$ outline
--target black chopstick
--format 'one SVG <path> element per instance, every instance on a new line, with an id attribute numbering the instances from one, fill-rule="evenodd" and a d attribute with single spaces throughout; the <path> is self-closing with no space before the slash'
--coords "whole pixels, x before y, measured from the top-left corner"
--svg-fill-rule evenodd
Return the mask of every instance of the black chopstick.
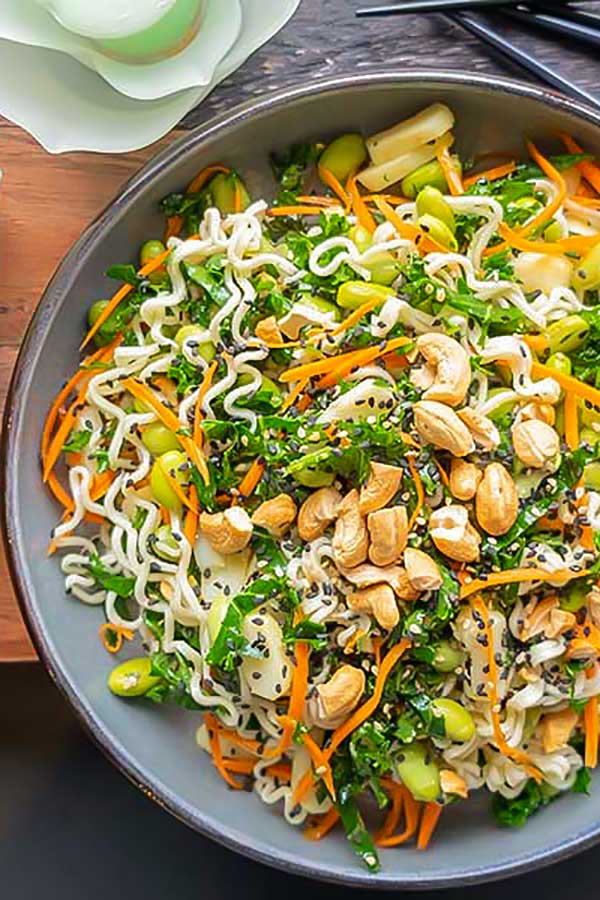
<path id="1" fill-rule="evenodd" d="M 467 10 L 484 9 L 502 6 L 516 6 L 521 4 L 524 0 L 407 0 L 400 4 L 388 5 L 366 8 L 361 8 L 356 11 L 356 17 L 374 17 L 399 15 L 418 12 L 444 12 L 456 10 Z M 526 5 L 534 7 L 562 9 L 564 4 L 558 0 L 530 0 Z"/>
<path id="2" fill-rule="evenodd" d="M 600 101 L 583 89 L 558 74 L 525 51 L 517 47 L 487 24 L 473 17 L 467 13 L 447 13 L 447 18 L 459 25 L 501 53 L 513 62 L 535 75 L 542 81 L 567 95 L 597 108 L 600 107 Z"/>
<path id="3" fill-rule="evenodd" d="M 500 14 L 511 19 L 561 36 L 570 38 L 594 47 L 600 47 L 600 19 L 595 27 L 555 15 L 538 12 L 533 10 L 528 12 L 518 9 L 510 9 L 505 7 L 499 10 Z"/>

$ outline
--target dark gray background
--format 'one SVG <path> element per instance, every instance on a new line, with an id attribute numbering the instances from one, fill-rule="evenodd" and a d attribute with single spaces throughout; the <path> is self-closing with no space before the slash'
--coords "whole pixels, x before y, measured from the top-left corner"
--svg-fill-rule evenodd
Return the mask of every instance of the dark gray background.
<path id="1" fill-rule="evenodd" d="M 127 898 L 171 900 L 198 896 L 203 900 L 300 895 L 308 889 L 315 900 L 342 900 L 348 889 L 308 883 L 245 860 L 195 834 L 155 806 L 124 779 L 86 738 L 73 716 L 39 665 L 0 665 L 0 900 Z M 304 0 L 293 21 L 185 119 L 189 128 L 249 97 L 292 83 L 301 83 L 332 75 L 386 68 L 442 68 L 514 75 L 521 74 L 438 15 L 355 21 L 353 11 L 364 0 Z M 504 897 L 561 899 L 575 892 L 583 900 L 598 896 L 597 850 L 591 850 L 563 864 L 504 883 L 447 892 L 449 900 L 482 898 L 497 900 Z M 600 63 L 595 52 L 500 24 L 505 34 L 568 77 L 600 95 Z"/>

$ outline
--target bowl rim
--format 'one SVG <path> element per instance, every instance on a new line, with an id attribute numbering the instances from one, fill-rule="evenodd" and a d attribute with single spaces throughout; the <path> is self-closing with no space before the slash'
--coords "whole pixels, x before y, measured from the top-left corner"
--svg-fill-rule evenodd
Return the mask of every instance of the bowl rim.
<path id="1" fill-rule="evenodd" d="M 357 870 L 342 872 L 301 859 L 301 853 L 282 853 L 248 835 L 244 841 L 231 826 L 214 827 L 205 814 L 194 808 L 150 776 L 121 744 L 107 736 L 100 718 L 80 695 L 76 685 L 53 657 L 43 620 L 27 587 L 27 564 L 18 549 L 13 513 L 19 502 L 14 474 L 16 456 L 15 435 L 24 410 L 20 402 L 21 386 L 30 382 L 30 365 L 37 345 L 46 332 L 51 315 L 51 298 L 64 286 L 83 251 L 96 244 L 116 214 L 132 204 L 166 165 L 173 167 L 222 131 L 231 129 L 254 115 L 284 106 L 288 102 L 334 91 L 350 92 L 357 87 L 378 87 L 429 86 L 433 89 L 450 85 L 535 100 L 600 128 L 600 112 L 548 88 L 505 77 L 429 68 L 400 71 L 394 69 L 320 79 L 303 86 L 281 88 L 235 106 L 189 131 L 155 156 L 127 181 L 118 193 L 86 228 L 61 261 L 45 289 L 27 327 L 15 362 L 6 400 L 0 448 L 0 519 L 9 572 L 20 610 L 37 653 L 53 681 L 75 712 L 81 724 L 102 752 L 149 798 L 196 831 L 245 856 L 288 873 L 349 886 L 394 890 L 400 889 L 425 890 L 471 885 L 501 879 L 560 861 L 584 850 L 600 840 L 600 820 L 586 830 L 508 862 L 468 868 L 453 875 L 400 876 L 382 871 L 375 875 Z"/>

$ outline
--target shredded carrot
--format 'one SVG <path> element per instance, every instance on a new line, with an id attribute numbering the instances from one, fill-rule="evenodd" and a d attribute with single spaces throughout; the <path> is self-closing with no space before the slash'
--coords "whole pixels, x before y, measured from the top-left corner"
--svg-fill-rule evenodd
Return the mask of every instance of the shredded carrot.
<path id="1" fill-rule="evenodd" d="M 501 179 L 511 174 L 517 167 L 516 161 L 512 160 L 508 162 L 469 176 L 463 180 L 463 186 L 465 190 L 477 183 L 480 179 L 485 179 L 489 182 Z"/>
<path id="2" fill-rule="evenodd" d="M 347 330 L 359 321 L 366 315 L 380 305 L 381 305 L 381 299 L 375 298 L 364 303 L 355 310 L 349 315 L 337 326 L 330 333 L 331 336 L 335 336 Z"/>
<path id="3" fill-rule="evenodd" d="M 339 201 L 333 198 L 319 195 L 298 195 L 297 199 L 301 204 L 313 205 L 321 207 L 339 207 Z"/>
<path id="4" fill-rule="evenodd" d="M 386 847 L 397 846 L 411 839 L 417 830 L 421 805 L 403 785 L 399 785 L 386 778 L 383 784 L 394 791 L 392 813 L 394 813 L 394 805 L 398 806 L 401 798 L 401 807 L 404 813 L 404 830 L 398 834 L 393 834 L 398 822 L 396 816 L 391 814 L 387 817 L 382 830 L 376 838 L 376 842 L 378 846 Z"/>
<path id="5" fill-rule="evenodd" d="M 169 486 L 183 506 L 192 511 L 199 516 L 199 510 L 197 506 L 193 504 L 193 497 L 191 493 L 187 494 L 174 475 L 173 476 L 160 456 L 157 461 L 160 468 L 167 481 Z"/>
<path id="6" fill-rule="evenodd" d="M 333 173 L 322 166 L 318 166 L 318 172 L 321 179 L 337 196 L 342 202 L 346 210 L 349 210 L 351 206 L 351 200 L 348 194 Z"/>
<path id="7" fill-rule="evenodd" d="M 109 653 L 116 653 L 120 651 L 123 643 L 123 639 L 129 640 L 133 640 L 134 634 L 133 630 L 108 622 L 102 624 L 99 629 L 99 636 L 103 646 Z"/>
<path id="8" fill-rule="evenodd" d="M 211 177 L 218 173 L 228 174 L 231 170 L 224 166 L 217 164 L 207 167 L 198 173 L 186 189 L 186 194 L 197 193 Z M 165 244 L 170 237 L 179 235 L 184 221 L 183 216 L 176 215 L 168 218 L 164 238 Z"/>
<path id="9" fill-rule="evenodd" d="M 332 772 L 329 762 L 329 756 L 306 731 L 302 736 L 302 740 L 306 748 L 310 755 L 315 771 L 322 779 L 332 799 L 335 801 L 336 795 Z"/>
<path id="10" fill-rule="evenodd" d="M 123 380 L 123 387 L 131 393 L 134 397 L 147 403 L 167 428 L 176 435 L 189 457 L 198 469 L 206 485 L 210 479 L 205 459 L 200 449 L 188 435 L 182 434 L 182 426 L 176 415 L 158 399 L 154 392 L 144 384 L 131 378 Z"/>
<path id="11" fill-rule="evenodd" d="M 418 850 L 426 850 L 429 844 L 431 838 L 436 827 L 443 809 L 443 805 L 431 802 L 425 804 L 421 819 L 417 841 L 417 846 Z"/>
<path id="12" fill-rule="evenodd" d="M 381 647 L 384 639 L 380 636 L 376 636 L 372 638 L 372 643 L 376 666 L 379 667 L 381 660 Z"/>
<path id="13" fill-rule="evenodd" d="M 220 742 L 220 735 L 221 727 L 216 718 L 212 713 L 207 713 L 204 717 L 209 735 L 209 743 L 214 765 L 221 776 L 233 789 L 239 790 L 243 788 L 243 784 L 234 778 L 227 770 L 222 754 Z"/>
<path id="14" fill-rule="evenodd" d="M 564 420 L 565 438 L 567 445 L 572 452 L 579 447 L 578 399 L 573 393 L 566 393 L 564 400 Z"/>
<path id="15" fill-rule="evenodd" d="M 449 477 L 441 463 L 435 458 L 434 461 L 442 482 L 445 487 L 449 488 L 450 484 Z"/>
<path id="16" fill-rule="evenodd" d="M 458 196 L 464 194 L 464 189 L 461 176 L 450 153 L 448 144 L 444 142 L 438 142 L 436 154 L 437 159 L 445 177 L 450 193 L 454 196 Z"/>
<path id="17" fill-rule="evenodd" d="M 410 338 L 400 337 L 383 344 L 364 348 L 334 357 L 337 363 L 334 367 L 327 365 L 327 373 L 317 383 L 316 388 L 325 389 L 334 385 L 353 370 L 367 366 L 385 353 L 390 352 L 411 342 Z"/>
<path id="18" fill-rule="evenodd" d="M 542 776 L 538 769 L 531 764 L 528 754 L 510 746 L 507 742 L 501 727 L 499 712 L 500 706 L 498 691 L 498 665 L 495 653 L 493 634 L 488 607 L 478 595 L 472 602 L 473 609 L 479 614 L 483 622 L 485 631 L 488 669 L 489 680 L 487 684 L 487 695 L 489 702 L 495 743 L 502 754 L 525 766 L 528 772 L 536 781 L 540 781 Z"/>
<path id="19" fill-rule="evenodd" d="M 297 724 L 302 720 L 306 695 L 308 686 L 309 663 L 310 647 L 305 641 L 298 641 L 296 645 L 296 666 L 294 670 L 287 715 L 284 719 L 284 727 L 278 746 L 269 752 L 268 756 L 279 756 L 284 754 L 291 746 L 293 734 Z"/>
<path id="20" fill-rule="evenodd" d="M 556 370 L 534 361 L 532 365 L 532 375 L 537 378 L 543 378 L 547 377 L 554 378 L 560 385 L 564 389 L 566 394 L 572 393 L 579 397 L 588 400 L 595 406 L 600 406 L 600 390 L 569 375 L 564 374 Z"/>
<path id="21" fill-rule="evenodd" d="M 90 499 L 95 502 L 103 497 L 116 477 L 114 471 L 106 471 L 94 477 L 90 490 Z"/>
<path id="22" fill-rule="evenodd" d="M 404 222 L 390 204 L 379 196 L 375 196 L 374 201 L 376 206 L 383 215 L 393 226 L 400 237 L 414 242 L 419 251 L 430 252 L 447 252 L 447 248 L 440 244 L 418 227 L 411 223 Z"/>
<path id="23" fill-rule="evenodd" d="M 403 786 L 389 779 L 382 779 L 382 783 L 390 792 L 392 799 L 392 803 L 380 830 L 376 833 L 375 838 L 376 843 L 383 838 L 390 836 L 396 830 L 401 817 L 404 804 L 404 795 Z"/>
<path id="24" fill-rule="evenodd" d="M 186 505 L 189 508 L 186 514 L 183 528 L 183 532 L 189 544 L 193 546 L 195 542 L 199 517 L 198 504 L 198 495 L 195 485 L 191 484 L 189 489 L 188 502 Z"/>
<path id="25" fill-rule="evenodd" d="M 410 533 L 423 507 L 425 496 L 425 492 L 421 478 L 412 455 L 407 455 L 407 461 L 410 473 L 413 479 L 417 496 L 417 502 L 414 510 L 409 520 L 408 527 L 408 532 Z"/>
<path id="26" fill-rule="evenodd" d="M 364 228 L 371 234 L 375 231 L 377 225 L 363 198 L 360 193 L 357 185 L 355 176 L 351 176 L 348 180 L 346 187 L 347 192 L 350 198 L 351 208 L 355 215 L 360 225 Z"/>
<path id="27" fill-rule="evenodd" d="M 234 187 L 234 212 L 239 214 L 242 210 L 242 197 L 241 190 L 238 178 L 236 176 Z"/>
<path id="28" fill-rule="evenodd" d="M 87 333 L 84 340 L 81 345 L 80 349 L 83 349 L 90 341 L 118 306 L 121 301 L 133 290 L 132 284 L 125 284 L 115 293 L 94 324 Z M 155 258 L 151 260 L 139 269 L 138 275 L 143 276 L 150 274 L 160 268 L 169 255 L 171 251 L 167 249 Z"/>
<path id="29" fill-rule="evenodd" d="M 63 446 L 67 440 L 75 422 L 78 411 L 85 398 L 89 379 L 86 379 L 80 389 L 75 399 L 69 407 L 63 419 L 50 442 L 44 461 L 43 476 L 43 481 L 46 482 L 60 455 Z"/>
<path id="30" fill-rule="evenodd" d="M 72 499 L 62 486 L 54 472 L 50 472 L 46 483 L 52 493 L 65 509 L 68 512 L 74 510 L 74 504 Z"/>
<path id="31" fill-rule="evenodd" d="M 171 237 L 174 237 L 179 235 L 183 226 L 184 220 L 183 216 L 179 215 L 174 215 L 167 218 L 164 236 L 164 243 L 166 244 Z"/>
<path id="32" fill-rule="evenodd" d="M 302 215 L 305 216 L 309 215 L 316 216 L 319 212 L 318 208 L 307 205 L 289 205 L 287 206 L 282 206 L 272 207 L 268 209 L 266 214 L 271 217 Z"/>
<path id="33" fill-rule="evenodd" d="M 307 840 L 318 841 L 328 834 L 338 821 L 340 817 L 334 806 L 329 811 L 319 818 L 315 824 L 308 827 L 304 830 L 304 836 Z"/>
<path id="34" fill-rule="evenodd" d="M 583 195 L 572 195 L 571 199 L 583 206 L 587 206 L 594 209 L 600 209 L 600 199 L 596 196 L 590 197 Z"/>
<path id="35" fill-rule="evenodd" d="M 265 467 L 263 463 L 257 460 L 254 460 L 241 482 L 238 489 L 240 495 L 245 498 L 251 496 L 262 477 Z"/>
<path id="36" fill-rule="evenodd" d="M 594 160 L 585 160 L 576 164 L 576 168 L 580 171 L 583 176 L 594 188 L 600 194 L 600 167 Z M 569 134 L 559 131 L 559 135 L 569 153 L 574 153 L 576 154 L 584 152 L 581 146 Z"/>
<path id="37" fill-rule="evenodd" d="M 564 256 L 566 251 L 560 242 L 549 242 L 542 240 L 530 240 L 525 237 L 522 237 L 518 231 L 514 230 L 503 222 L 498 225 L 498 232 L 503 239 L 502 244 L 487 248 L 490 251 L 499 252 L 509 246 L 524 252 L 535 252 L 540 254 L 556 256 Z"/>
<path id="38" fill-rule="evenodd" d="M 551 572 L 540 568 L 532 567 L 528 568 L 518 568 L 497 572 L 489 572 L 484 579 L 475 579 L 461 587 L 460 594 L 461 599 L 465 599 L 479 592 L 496 586 L 527 581 L 550 581 L 565 582 L 588 575 L 587 569 L 577 572 L 567 569 L 562 569 Z"/>
<path id="39" fill-rule="evenodd" d="M 538 334 L 540 335 L 523 335 L 522 339 L 533 352 L 542 353 L 549 349 L 549 344 L 547 339 L 544 335 Z"/>
<path id="40" fill-rule="evenodd" d="M 280 761 L 269 766 L 265 770 L 269 775 L 282 781 L 291 781 L 291 766 L 289 763 Z"/>
<path id="41" fill-rule="evenodd" d="M 297 382 L 286 398 L 280 410 L 283 412 L 292 407 L 303 393 L 308 385 L 310 380 L 308 377 Z"/>
<path id="42" fill-rule="evenodd" d="M 229 772 L 248 775 L 252 774 L 257 762 L 255 759 L 222 757 L 223 767 Z"/>
<path id="43" fill-rule="evenodd" d="M 205 397 L 212 384 L 213 378 L 218 365 L 217 360 L 213 360 L 208 367 L 199 388 L 195 406 L 194 420 L 193 439 L 195 444 L 201 449 L 202 443 L 202 434 L 201 427 L 202 416 L 201 407 Z"/>
<path id="44" fill-rule="evenodd" d="M 585 766 L 589 768 L 596 768 L 598 761 L 599 728 L 598 711 L 598 696 L 588 698 L 584 711 L 585 741 Z"/>
<path id="45" fill-rule="evenodd" d="M 260 750 L 262 745 L 260 741 L 244 737 L 240 735 L 233 729 L 227 729 L 219 725 L 219 732 L 222 739 L 227 740 L 239 747 L 258 756 L 262 755 L 261 754 Z"/>

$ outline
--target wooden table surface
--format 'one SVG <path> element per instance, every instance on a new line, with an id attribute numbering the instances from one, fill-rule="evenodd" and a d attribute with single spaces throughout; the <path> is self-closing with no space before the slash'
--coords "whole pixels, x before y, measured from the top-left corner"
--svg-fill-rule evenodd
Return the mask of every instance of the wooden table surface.
<path id="1" fill-rule="evenodd" d="M 76 153 L 49 156 L 25 132 L 0 118 L 0 167 L 5 171 L 0 191 L 0 404 L 4 399 L 20 340 L 44 287 L 65 252 L 87 224 L 109 202 L 129 176 L 177 135 L 173 132 L 151 147 L 125 155 L 103 155 Z M 246 99 L 286 85 L 303 83 L 334 75 L 381 69 L 440 68 L 527 77 L 439 15 L 363 20 L 354 19 L 354 9 L 370 0 L 303 0 L 298 11 L 284 29 L 254 55 L 181 123 L 181 128 L 191 128 Z M 575 47 L 572 42 L 548 38 L 532 31 L 527 32 L 493 19 L 500 30 L 561 73 L 600 96 L 600 61 L 595 53 Z M 4 561 L 0 558 L 0 660 L 32 659 L 35 655 L 20 617 Z M 600 2 L 587 6 L 599 12 Z"/>

